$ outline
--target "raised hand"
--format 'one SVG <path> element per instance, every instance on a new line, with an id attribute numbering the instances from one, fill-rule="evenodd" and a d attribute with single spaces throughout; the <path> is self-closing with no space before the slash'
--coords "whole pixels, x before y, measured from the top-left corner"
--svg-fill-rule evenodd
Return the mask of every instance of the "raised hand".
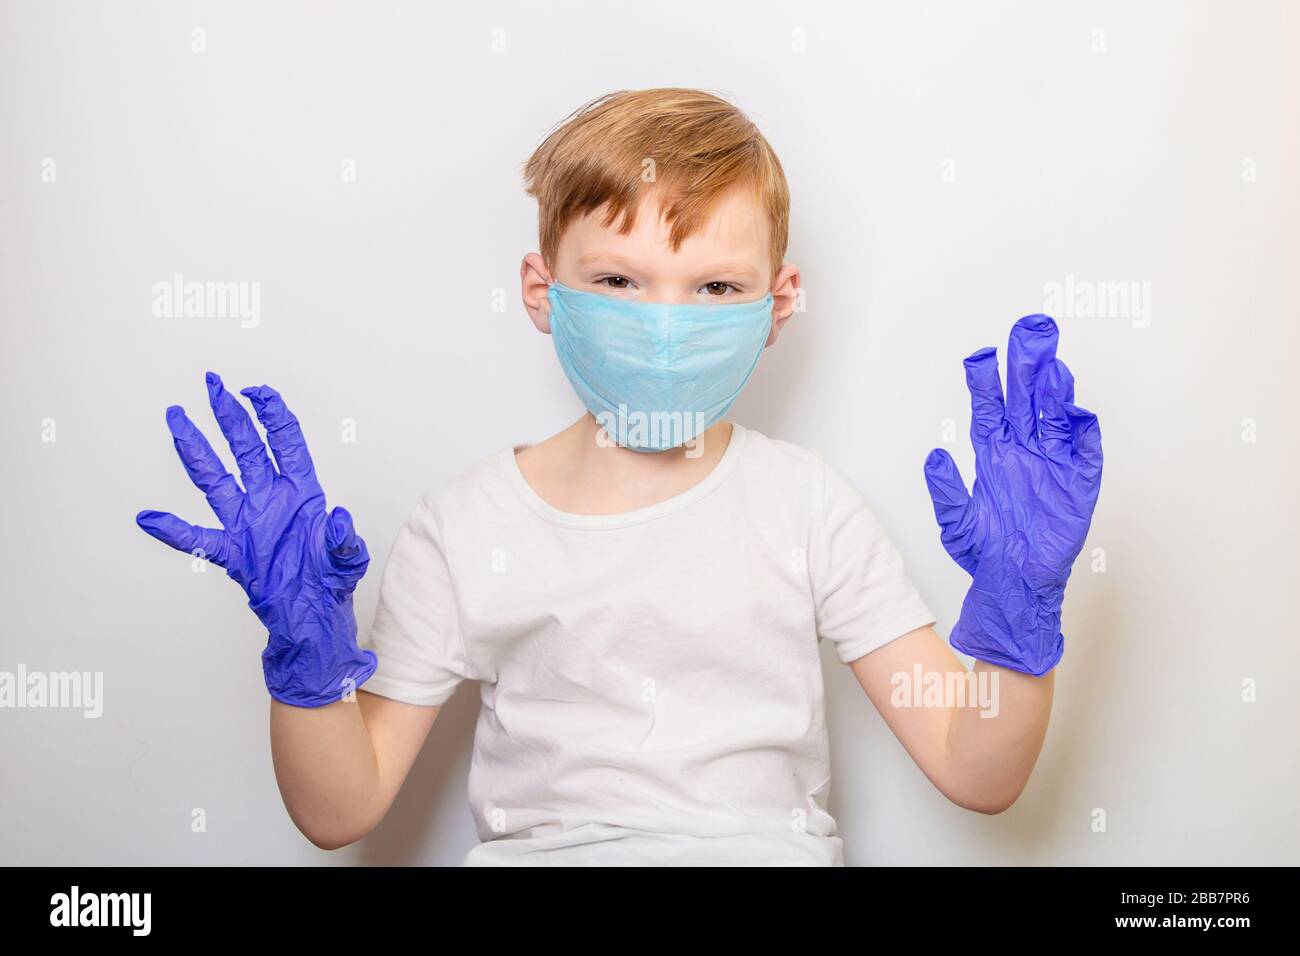
<path id="1" fill-rule="evenodd" d="M 976 458 L 976 481 L 970 494 L 949 454 L 938 448 L 925 461 L 925 475 L 946 551 L 974 578 L 950 638 L 953 647 L 978 659 L 1039 676 L 1058 664 L 1064 650 L 1059 618 L 1066 583 L 1085 540 L 1099 491 L 1102 471 L 1101 437 L 1096 415 L 1074 404 L 1074 379 L 1065 364 L 1056 358 L 1058 327 L 1047 315 L 1030 315 L 1014 324 L 1009 340 L 1006 400 L 1004 404 L 995 348 L 980 349 L 964 361 L 972 405 L 971 436 Z"/>
<path id="2" fill-rule="evenodd" d="M 270 632 L 263 656 L 264 677 L 271 696 L 290 705 L 314 707 L 338 701 L 372 675 L 377 664 L 374 653 L 357 648 L 352 593 L 368 567 L 369 555 L 346 510 L 338 506 L 327 514 L 325 495 L 319 483 L 299 423 L 275 390 L 264 385 L 240 391 L 252 402 L 275 459 L 274 466 L 248 412 L 211 371 L 205 378 L 212 410 L 238 464 L 242 489 L 180 406 L 168 407 L 165 418 L 181 461 L 193 482 L 206 496 L 222 527 L 214 529 L 190 524 L 167 512 L 141 511 L 135 520 L 144 531 L 166 544 L 219 565 L 248 593 L 249 605 Z"/>

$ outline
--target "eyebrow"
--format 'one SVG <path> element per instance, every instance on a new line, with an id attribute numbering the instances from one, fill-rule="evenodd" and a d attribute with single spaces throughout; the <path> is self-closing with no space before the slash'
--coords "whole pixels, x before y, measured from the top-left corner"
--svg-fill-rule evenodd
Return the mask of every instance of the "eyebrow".
<path id="1" fill-rule="evenodd" d="M 611 253 L 597 251 L 585 254 L 579 258 L 578 265 L 584 265 L 593 262 L 608 262 L 614 264 L 631 267 L 636 265 L 633 261 L 621 256 Z"/>
<path id="2" fill-rule="evenodd" d="M 715 275 L 720 274 L 729 274 L 734 276 L 758 278 L 759 273 L 751 264 L 739 263 L 721 263 L 713 264 L 701 270 L 703 274 Z"/>
<path id="3" fill-rule="evenodd" d="M 713 264 L 697 270 L 702 275 L 729 274 L 735 276 L 740 276 L 757 278 L 759 273 L 751 264 L 740 262 L 723 262 Z M 608 263 L 625 267 L 633 270 L 637 268 L 637 263 L 620 255 L 598 251 L 585 254 L 578 259 L 578 266 L 586 265 L 595 262 Z"/>

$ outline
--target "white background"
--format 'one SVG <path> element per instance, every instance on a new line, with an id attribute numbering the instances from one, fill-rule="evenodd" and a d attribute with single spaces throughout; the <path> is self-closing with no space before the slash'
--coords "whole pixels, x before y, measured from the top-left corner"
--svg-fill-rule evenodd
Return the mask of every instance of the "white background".
<path id="1" fill-rule="evenodd" d="M 1017 316 L 1043 310 L 1045 285 L 1066 280 L 1151 283 L 1151 319 L 1062 317 L 1062 355 L 1078 378 L 1078 402 L 1100 414 L 1107 458 L 1101 500 L 1065 606 L 1066 650 L 1046 749 L 1026 792 L 1008 813 L 988 818 L 950 806 L 913 765 L 844 668 L 825 650 L 835 771 L 832 804 L 851 863 L 1296 863 L 1298 806 L 1296 593 L 1300 578 L 1296 412 L 1300 17 L 1291 3 L 717 4 L 43 3 L 0 4 L 0 504 L 0 669 L 103 671 L 106 711 L 97 721 L 73 711 L 0 710 L 0 863 L 457 863 L 475 840 L 464 788 L 478 693 L 466 684 L 444 710 L 392 813 L 368 840 L 330 855 L 312 848 L 286 817 L 272 775 L 259 653 L 264 636 L 235 584 L 146 538 L 132 517 L 147 506 L 213 522 L 174 456 L 163 408 L 183 403 L 222 451 L 201 378 L 213 368 L 233 387 L 270 382 L 301 416 L 331 503 L 349 506 L 376 559 L 357 596 L 364 631 L 393 534 L 424 491 L 507 443 L 541 440 L 580 414 L 547 340 L 530 326 L 517 299 L 519 259 L 535 247 L 535 207 L 519 187 L 519 166 L 550 127 L 587 100 L 614 89 L 693 85 L 725 93 L 752 115 L 780 154 L 794 195 L 790 260 L 802 266 L 809 304 L 764 359 L 732 418 L 773 436 L 820 448 L 868 494 L 947 633 L 967 582 L 939 545 L 920 466 L 943 440 L 971 477 L 962 357 L 1004 339 Z M 151 286 L 174 276 L 261 283 L 262 321 L 154 318 Z M 193 808 L 207 812 L 207 833 L 190 832 Z M 356 421 L 356 443 L 342 441 L 342 420 Z M 192 52 L 193 29 L 205 30 L 206 53 Z M 356 160 L 357 182 L 342 182 L 344 160 Z M 54 419 L 57 441 L 41 441 L 43 420 Z"/>

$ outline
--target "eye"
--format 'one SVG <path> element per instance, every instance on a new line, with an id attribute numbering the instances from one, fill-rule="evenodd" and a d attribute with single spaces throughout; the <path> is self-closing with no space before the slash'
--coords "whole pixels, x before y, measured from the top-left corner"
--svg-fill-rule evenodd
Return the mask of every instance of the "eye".
<path id="1" fill-rule="evenodd" d="M 733 291 L 737 292 L 741 291 L 738 287 L 731 283 L 720 281 L 715 281 L 706 284 L 700 288 L 710 296 L 717 297 L 725 295 L 729 291 Z"/>
<path id="2" fill-rule="evenodd" d="M 623 276 L 614 275 L 601 278 L 595 281 L 599 284 L 605 285 L 608 288 L 622 290 L 629 288 L 632 285 L 631 280 Z"/>

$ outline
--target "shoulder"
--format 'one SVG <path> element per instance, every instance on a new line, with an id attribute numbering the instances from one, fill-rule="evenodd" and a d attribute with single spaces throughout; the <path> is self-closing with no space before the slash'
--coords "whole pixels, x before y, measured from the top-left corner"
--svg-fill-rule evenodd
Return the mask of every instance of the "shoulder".
<path id="1" fill-rule="evenodd" d="M 745 429 L 744 436 L 745 445 L 738 464 L 738 469 L 748 484 L 769 489 L 788 501 L 801 501 L 815 514 L 821 511 L 825 490 L 828 466 L 822 451 L 772 437 L 753 429 Z"/>
<path id="2" fill-rule="evenodd" d="M 744 468 L 754 479 L 776 484 L 785 492 L 799 492 L 808 502 L 815 517 L 844 507 L 857 508 L 865 507 L 865 499 L 851 479 L 828 460 L 821 450 L 770 437 L 752 429 L 747 429 Z"/>
<path id="3" fill-rule="evenodd" d="M 469 516 L 477 516 L 486 513 L 499 514 L 513 495 L 507 466 L 512 464 L 507 456 L 513 456 L 514 448 L 508 447 L 494 452 L 482 458 L 431 488 L 422 496 L 416 510 L 429 516 L 441 527 Z"/>
<path id="4" fill-rule="evenodd" d="M 777 475 L 805 480 L 820 475 L 825 467 L 824 455 L 818 450 L 771 437 L 752 428 L 744 428 L 745 446 L 742 455 L 742 462 L 750 469 L 772 470 Z"/>

